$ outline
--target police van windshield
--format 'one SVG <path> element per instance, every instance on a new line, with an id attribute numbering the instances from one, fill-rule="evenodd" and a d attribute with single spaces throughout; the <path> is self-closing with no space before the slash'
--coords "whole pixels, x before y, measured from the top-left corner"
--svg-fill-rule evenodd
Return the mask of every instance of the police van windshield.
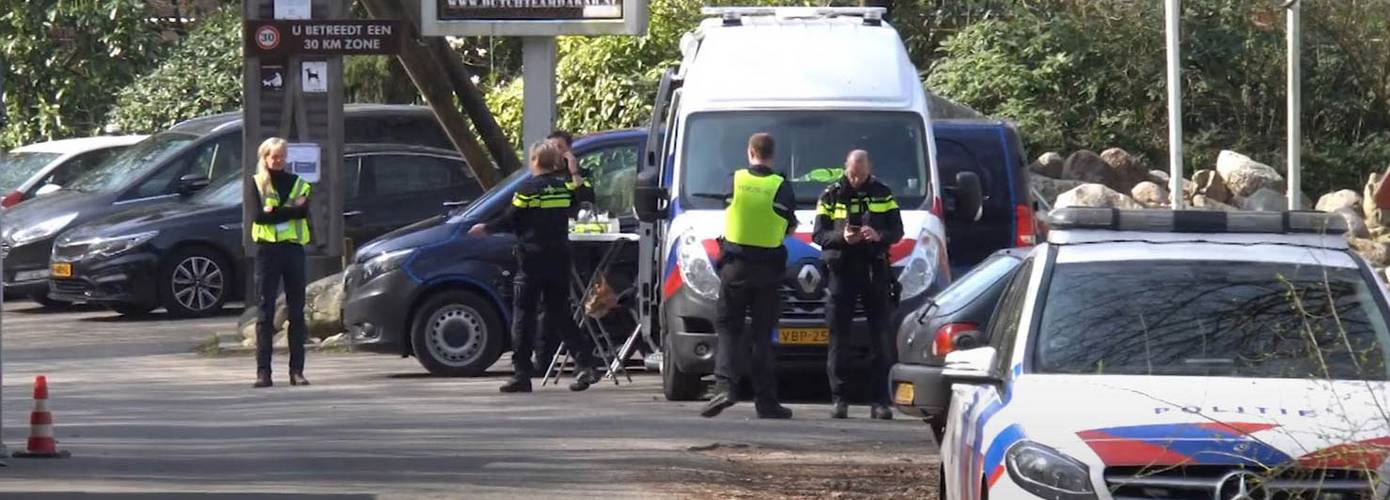
<path id="1" fill-rule="evenodd" d="M 760 132 L 770 133 L 776 142 L 773 168 L 791 180 L 800 209 L 811 209 L 826 185 L 841 177 L 845 158 L 850 150 L 863 149 L 870 153 L 876 177 L 891 188 L 903 209 L 915 209 L 929 202 L 925 135 L 921 116 L 910 112 L 829 111 L 757 111 L 711 112 L 692 114 L 687 121 L 680 178 L 681 205 L 696 209 L 723 209 L 722 194 L 727 194 L 732 173 L 747 166 L 747 143 L 750 136 Z"/>

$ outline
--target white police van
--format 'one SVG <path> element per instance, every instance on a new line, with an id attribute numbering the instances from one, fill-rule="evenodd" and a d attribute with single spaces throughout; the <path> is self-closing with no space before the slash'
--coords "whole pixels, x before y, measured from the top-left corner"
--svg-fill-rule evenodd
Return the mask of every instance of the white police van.
<path id="1" fill-rule="evenodd" d="M 848 151 L 862 148 L 871 154 L 877 178 L 892 188 L 903 213 L 906 237 L 892 248 L 891 258 L 902 286 L 903 312 L 949 282 L 943 218 L 949 207 L 973 220 L 980 208 L 980 182 L 973 172 L 959 175 L 951 199 L 943 200 L 929 118 L 928 99 L 897 32 L 882 20 L 883 8 L 717 8 L 704 11 L 711 17 L 681 39 L 683 59 L 678 69 L 669 70 L 661 82 L 644 161 L 637 180 L 635 204 L 643 226 L 639 278 L 643 331 L 652 345 L 659 345 L 665 396 L 672 400 L 692 400 L 703 394 L 702 376 L 712 373 L 716 346 L 715 322 L 719 280 L 714 268 L 725 217 L 723 203 L 733 171 L 747 167 L 746 144 L 753 133 L 769 132 L 776 142 L 774 167 L 789 179 L 797 196 L 799 227 L 785 240 L 789 255 L 779 331 L 769 333 L 779 345 L 779 366 L 823 365 L 828 337 L 824 314 L 827 275 L 811 237 L 816 201 L 828 183 L 838 178 Z"/>
<path id="2" fill-rule="evenodd" d="M 1342 219 L 1317 213 L 1244 213 L 1063 209 L 1054 211 L 1047 243 L 1036 247 L 1005 290 L 987 331 L 989 346 L 948 353 L 942 383 L 952 384 L 946 435 L 941 445 L 944 499 L 1056 499 L 1385 500 L 1390 472 L 1390 330 L 1386 288 L 1364 261 L 1347 249 Z"/>

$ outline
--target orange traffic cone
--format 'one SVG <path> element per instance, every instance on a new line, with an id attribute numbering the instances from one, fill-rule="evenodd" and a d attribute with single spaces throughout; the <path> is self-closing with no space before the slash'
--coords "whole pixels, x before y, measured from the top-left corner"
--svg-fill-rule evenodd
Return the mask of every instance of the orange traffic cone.
<path id="1" fill-rule="evenodd" d="M 52 414 L 47 410 L 48 389 L 45 375 L 36 376 L 34 391 L 34 408 L 31 414 L 31 431 L 26 450 L 14 453 L 15 458 L 64 458 L 69 456 L 69 452 L 57 450 L 52 431 Z"/>

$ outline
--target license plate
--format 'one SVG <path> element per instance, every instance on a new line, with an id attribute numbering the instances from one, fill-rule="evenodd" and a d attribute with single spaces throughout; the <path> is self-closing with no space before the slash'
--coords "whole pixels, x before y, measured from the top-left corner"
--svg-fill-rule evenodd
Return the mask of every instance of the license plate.
<path id="1" fill-rule="evenodd" d="M 820 328 L 783 328 L 779 330 L 778 344 L 789 345 L 828 345 L 829 335 L 828 329 Z"/>
<path id="2" fill-rule="evenodd" d="M 915 397 L 915 390 L 913 384 L 908 382 L 901 382 L 896 385 L 894 397 L 894 403 L 901 405 L 909 405 L 913 404 Z"/>
<path id="3" fill-rule="evenodd" d="M 52 276 L 58 278 L 70 278 L 72 275 L 72 265 L 69 263 L 55 263 L 51 265 Z"/>

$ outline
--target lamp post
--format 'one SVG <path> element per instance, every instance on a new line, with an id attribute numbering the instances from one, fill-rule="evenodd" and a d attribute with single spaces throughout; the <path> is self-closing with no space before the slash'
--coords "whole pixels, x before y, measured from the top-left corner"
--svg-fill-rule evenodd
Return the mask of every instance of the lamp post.
<path id="1" fill-rule="evenodd" d="M 1301 61 L 1301 0 L 1284 0 L 1283 7 L 1286 11 L 1287 29 L 1286 37 L 1287 43 L 1287 168 L 1288 210 L 1297 210 L 1301 208 Z"/>
<path id="2" fill-rule="evenodd" d="M 1182 99 L 1180 57 L 1180 25 L 1181 11 L 1180 0 L 1166 0 L 1165 5 L 1167 51 L 1167 74 L 1169 123 L 1170 179 L 1170 202 L 1173 210 L 1182 210 L 1184 201 L 1183 180 L 1182 112 L 1181 107 Z"/>

